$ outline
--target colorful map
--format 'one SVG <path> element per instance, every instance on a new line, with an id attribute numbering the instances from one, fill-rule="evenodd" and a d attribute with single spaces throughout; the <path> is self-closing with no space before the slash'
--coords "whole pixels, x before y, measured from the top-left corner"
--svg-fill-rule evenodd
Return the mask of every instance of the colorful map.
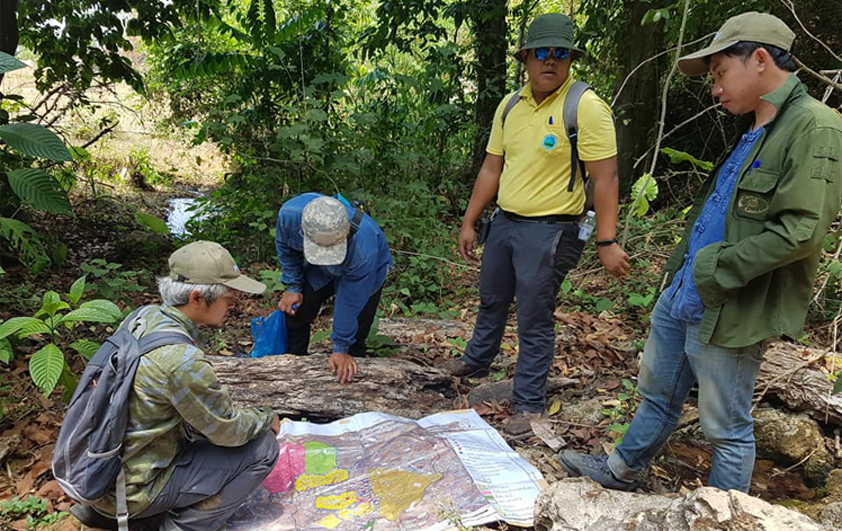
<path id="1" fill-rule="evenodd" d="M 279 436 L 280 452 L 278 463 L 263 485 L 237 513 L 228 528 L 234 531 L 319 530 L 385 530 L 448 529 L 460 522 L 471 525 L 503 519 L 517 511 L 501 509 L 486 481 L 481 489 L 465 465 L 464 448 L 474 446 L 466 439 L 466 445 L 455 444 L 447 437 L 466 429 L 458 422 L 458 411 L 449 423 L 426 427 L 415 421 L 373 413 L 360 415 L 325 425 L 286 421 Z M 530 510 L 542 482 L 539 472 L 525 469 L 529 476 L 525 481 L 531 490 L 523 502 Z M 505 447 L 506 460 L 517 456 L 505 444 L 496 432 L 471 411 L 471 422 L 478 422 L 488 428 L 490 440 Z M 497 464 L 498 469 L 512 468 L 505 464 Z M 522 526 L 528 522 L 512 521 Z M 510 498 L 507 493 L 500 498 Z"/>

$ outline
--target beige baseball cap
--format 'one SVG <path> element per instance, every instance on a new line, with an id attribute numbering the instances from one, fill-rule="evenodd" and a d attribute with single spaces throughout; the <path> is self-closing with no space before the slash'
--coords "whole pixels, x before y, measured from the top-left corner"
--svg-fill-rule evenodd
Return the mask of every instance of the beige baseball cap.
<path id="1" fill-rule="evenodd" d="M 705 58 L 720 52 L 739 42 L 755 42 L 771 45 L 789 52 L 796 35 L 782 20 L 770 14 L 755 12 L 747 12 L 728 19 L 715 35 L 710 45 L 694 53 L 681 57 L 678 61 L 678 67 L 686 76 L 695 76 L 704 74 L 708 72 L 708 64 Z"/>
<path id="2" fill-rule="evenodd" d="M 221 284 L 233 289 L 248 293 L 259 294 L 266 290 L 265 285 L 242 274 L 230 253 L 218 243 L 207 241 L 198 241 L 189 244 L 175 251 L 169 258 L 170 275 L 173 280 L 195 284 Z"/>
<path id="3" fill-rule="evenodd" d="M 302 211 L 303 250 L 306 261 L 311 264 L 328 266 L 341 264 L 345 259 L 347 251 L 347 240 L 350 229 L 350 224 L 346 208 L 342 202 L 335 198 L 327 196 L 321 196 L 308 203 Z"/>

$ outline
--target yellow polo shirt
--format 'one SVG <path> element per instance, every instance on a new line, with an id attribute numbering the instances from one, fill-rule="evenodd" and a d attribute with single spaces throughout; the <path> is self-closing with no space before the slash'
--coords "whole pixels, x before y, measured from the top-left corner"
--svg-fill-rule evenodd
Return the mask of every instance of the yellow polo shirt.
<path id="1" fill-rule="evenodd" d="M 503 128 L 502 112 L 514 93 L 507 95 L 498 105 L 486 151 L 491 154 L 505 157 L 498 193 L 498 204 L 503 210 L 525 216 L 539 216 L 581 213 L 585 202 L 583 181 L 578 171 L 573 193 L 569 193 L 567 189 L 571 173 L 571 149 L 563 123 L 563 106 L 565 97 L 574 80 L 569 76 L 567 81 L 539 105 L 535 102 L 530 83 L 520 90 L 521 99 L 508 114 Z M 609 106 L 592 91 L 585 91 L 578 106 L 578 150 L 581 161 L 597 161 L 616 156 L 617 152 L 615 130 Z"/>

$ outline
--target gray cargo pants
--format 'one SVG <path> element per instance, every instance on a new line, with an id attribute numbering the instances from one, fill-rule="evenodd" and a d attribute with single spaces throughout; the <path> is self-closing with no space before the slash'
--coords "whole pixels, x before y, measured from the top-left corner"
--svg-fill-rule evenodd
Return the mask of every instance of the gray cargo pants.
<path id="1" fill-rule="evenodd" d="M 240 447 L 229 448 L 217 446 L 205 441 L 194 442 L 176 458 L 177 466 L 170 479 L 152 504 L 134 518 L 144 518 L 162 513 L 167 513 L 160 527 L 160 531 L 214 531 L 224 527 L 227 521 L 246 499 L 254 492 L 273 469 L 279 454 L 279 445 L 274 434 L 270 431 Z"/>
<path id="2" fill-rule="evenodd" d="M 480 307 L 473 336 L 462 359 L 470 366 L 487 368 L 498 354 L 511 302 L 516 295 L 519 351 L 514 380 L 512 403 L 516 411 L 542 412 L 545 408 L 547 379 L 554 354 L 554 314 L 556 298 L 561 283 L 567 273 L 576 266 L 581 256 L 585 242 L 579 239 L 577 222 L 552 223 L 511 220 L 501 213 L 493 220 L 483 253 L 480 280 Z"/>

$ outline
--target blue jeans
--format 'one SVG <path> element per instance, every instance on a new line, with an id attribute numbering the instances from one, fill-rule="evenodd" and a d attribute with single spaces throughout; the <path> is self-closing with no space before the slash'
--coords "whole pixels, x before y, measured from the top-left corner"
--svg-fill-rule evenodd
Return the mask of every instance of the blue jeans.
<path id="1" fill-rule="evenodd" d="M 698 382 L 700 423 L 707 438 L 714 446 L 709 485 L 726 491 L 733 489 L 748 493 L 755 459 L 755 442 L 751 412 L 752 396 L 764 349 L 764 342 L 743 348 L 725 348 L 700 343 L 698 339 L 699 324 L 675 319 L 669 315 L 673 301 L 664 293 L 660 297 L 653 312 L 651 331 L 645 347 L 639 378 L 639 390 L 643 399 L 622 442 L 609 458 L 608 464 L 613 474 L 622 479 L 631 479 L 655 457 L 676 427 L 684 404 L 694 383 Z"/>

